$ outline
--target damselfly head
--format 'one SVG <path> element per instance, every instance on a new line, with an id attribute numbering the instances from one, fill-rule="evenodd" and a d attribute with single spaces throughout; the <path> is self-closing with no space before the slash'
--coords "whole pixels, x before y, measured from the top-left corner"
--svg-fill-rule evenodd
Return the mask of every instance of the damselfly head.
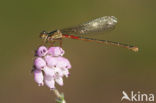
<path id="1" fill-rule="evenodd" d="M 48 34 L 46 31 L 42 31 L 40 34 L 40 38 L 43 39 L 47 38 Z"/>

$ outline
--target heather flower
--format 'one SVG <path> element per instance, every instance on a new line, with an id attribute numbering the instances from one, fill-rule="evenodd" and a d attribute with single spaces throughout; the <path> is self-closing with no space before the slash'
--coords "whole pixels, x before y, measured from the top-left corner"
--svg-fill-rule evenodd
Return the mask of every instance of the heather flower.
<path id="1" fill-rule="evenodd" d="M 65 77 L 69 77 L 70 74 L 68 69 L 61 68 L 62 72 Z"/>
<path id="2" fill-rule="evenodd" d="M 44 46 L 40 46 L 37 51 L 37 54 L 36 55 L 40 57 L 45 56 L 48 52 L 47 48 Z"/>
<path id="3" fill-rule="evenodd" d="M 54 78 L 55 74 L 54 69 L 50 68 L 46 66 L 46 68 L 45 66 L 43 70 L 44 72 L 44 76 L 47 80 L 51 80 L 49 79 Z"/>
<path id="4" fill-rule="evenodd" d="M 46 57 L 45 55 L 45 60 L 47 64 L 48 67 L 55 68 L 57 65 L 59 61 L 58 61 L 57 57 L 55 57 L 47 55 Z"/>
<path id="5" fill-rule="evenodd" d="M 42 86 L 45 82 L 45 85 L 51 89 L 51 90 L 55 88 L 55 82 L 61 86 L 63 86 L 64 82 L 63 84 L 63 78 L 64 76 L 67 77 L 69 76 L 69 70 L 67 70 L 71 68 L 71 64 L 70 64 L 69 60 L 61 56 L 65 55 L 64 54 L 64 50 L 62 48 L 58 47 L 51 47 L 48 49 L 44 46 L 40 46 L 37 51 L 37 56 L 39 56 L 35 59 L 34 64 L 34 65 L 36 69 L 34 72 L 34 78 L 36 82 L 40 86 Z"/>
<path id="6" fill-rule="evenodd" d="M 37 86 L 43 86 L 44 85 L 43 80 L 43 74 L 41 70 L 36 69 L 35 71 L 34 69 L 34 78 L 35 82 L 39 85 Z"/>
<path id="7" fill-rule="evenodd" d="M 70 64 L 69 60 L 63 57 L 58 57 L 58 61 L 60 62 L 58 62 L 60 67 L 63 68 L 70 69 L 71 68 L 71 64 Z"/>
<path id="8" fill-rule="evenodd" d="M 63 86 L 64 85 L 63 80 L 63 76 L 68 77 L 70 73 L 69 72 L 70 67 L 71 69 L 71 65 L 68 59 L 64 57 L 61 56 L 63 56 L 65 52 L 64 51 L 61 47 L 51 47 L 48 49 L 44 46 L 40 46 L 37 51 L 36 58 L 34 61 L 34 68 L 35 66 L 34 75 L 34 79 L 38 86 L 43 86 L 45 84 L 49 89 L 54 91 L 58 98 L 59 103 L 61 103 L 65 102 L 64 98 L 65 97 L 61 94 L 58 95 L 59 92 L 57 90 L 55 86 L 55 82 L 56 83 L 61 86 Z"/>
<path id="9" fill-rule="evenodd" d="M 55 75 L 54 78 L 57 79 L 59 77 L 63 77 L 64 75 L 63 76 L 63 72 L 58 66 L 54 68 L 53 67 Z"/>
<path id="10" fill-rule="evenodd" d="M 36 68 L 37 69 L 42 70 L 46 65 L 46 63 L 44 59 L 40 57 L 37 57 L 34 62 L 34 64 Z"/>
<path id="11" fill-rule="evenodd" d="M 58 68 L 53 68 L 45 67 L 43 70 L 45 74 L 44 79 L 45 83 L 51 90 L 55 88 L 55 82 L 56 82 L 61 86 L 63 86 L 63 78 L 62 80 L 63 75 L 62 71 Z"/>
<path id="12" fill-rule="evenodd" d="M 45 79 L 44 81 L 47 87 L 49 87 L 51 91 L 52 90 L 55 89 L 55 83 L 54 79 L 50 78 L 52 79 Z"/>
<path id="13" fill-rule="evenodd" d="M 51 54 L 53 56 L 57 56 L 55 57 L 59 56 L 63 56 L 64 54 L 64 50 L 62 48 L 58 47 L 50 47 L 48 50 L 48 54 Z"/>
<path id="14" fill-rule="evenodd" d="M 55 78 L 55 81 L 61 86 L 63 86 L 63 78 L 61 77 L 57 77 L 59 78 Z"/>

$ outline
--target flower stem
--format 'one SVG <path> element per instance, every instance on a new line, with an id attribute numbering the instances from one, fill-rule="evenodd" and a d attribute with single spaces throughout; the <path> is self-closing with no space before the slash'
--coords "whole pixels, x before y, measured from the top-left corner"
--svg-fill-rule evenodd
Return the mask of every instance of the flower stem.
<path id="1" fill-rule="evenodd" d="M 65 101 L 63 93 L 61 93 L 61 95 L 57 89 L 53 89 L 54 92 L 57 97 L 56 102 L 59 103 L 66 103 L 66 101 Z"/>

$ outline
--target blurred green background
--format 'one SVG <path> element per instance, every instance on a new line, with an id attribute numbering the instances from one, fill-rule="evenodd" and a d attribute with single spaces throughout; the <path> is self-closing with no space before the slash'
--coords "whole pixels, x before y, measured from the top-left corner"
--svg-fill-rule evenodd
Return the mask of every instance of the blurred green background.
<path id="1" fill-rule="evenodd" d="M 1 0 L 0 7 L 0 26 L 1 30 L 0 35 L 0 52 L 1 56 L 0 62 L 1 66 L 0 71 L 0 103 L 55 103 L 55 95 L 49 91 L 49 88 L 45 87 L 38 87 L 34 81 L 33 76 L 30 72 L 32 68 L 34 55 L 34 51 L 41 42 L 39 35 L 42 30 L 46 30 L 49 31 L 79 24 L 98 17 L 112 15 L 118 18 L 118 23 L 116 28 L 114 31 L 107 33 L 102 33 L 103 35 L 90 36 L 94 38 L 112 40 L 139 46 L 139 52 L 136 53 L 123 48 L 108 46 L 101 44 L 97 44 L 93 42 L 88 42 L 68 39 L 63 41 L 63 47 L 66 52 L 65 56 L 71 61 L 72 66 L 71 75 L 68 79 L 64 79 L 64 86 L 62 87 L 56 86 L 60 91 L 64 92 L 67 103 L 120 103 L 123 89 L 127 92 L 134 91 L 139 91 L 142 93 L 156 93 L 156 46 L 156 30 L 154 30 L 156 23 L 156 12 L 155 14 L 156 6 L 156 0 L 63 0 L 33 0 L 11 0 L 7 1 Z"/>

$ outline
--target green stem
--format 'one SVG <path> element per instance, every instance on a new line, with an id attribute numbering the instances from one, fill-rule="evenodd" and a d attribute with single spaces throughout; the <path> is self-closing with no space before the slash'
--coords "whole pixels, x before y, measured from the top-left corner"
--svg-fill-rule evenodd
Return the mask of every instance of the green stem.
<path id="1" fill-rule="evenodd" d="M 56 89 L 53 90 L 55 94 L 57 97 L 56 102 L 59 103 L 66 103 L 65 98 L 64 100 L 64 95 L 59 93 L 60 92 Z"/>

